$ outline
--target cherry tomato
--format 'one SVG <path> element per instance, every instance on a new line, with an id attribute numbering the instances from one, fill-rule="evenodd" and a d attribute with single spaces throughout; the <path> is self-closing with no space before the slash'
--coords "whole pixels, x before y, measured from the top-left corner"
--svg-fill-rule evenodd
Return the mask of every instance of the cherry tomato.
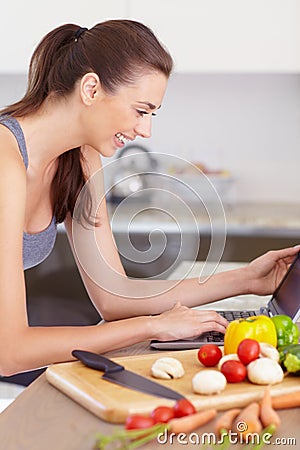
<path id="1" fill-rule="evenodd" d="M 198 359 L 203 365 L 207 367 L 211 367 L 217 365 L 222 356 L 222 352 L 220 348 L 217 345 L 213 344 L 205 344 L 199 349 L 198 354 Z"/>
<path id="2" fill-rule="evenodd" d="M 155 423 L 166 423 L 168 422 L 175 417 L 175 415 L 174 408 L 166 406 L 157 406 L 151 413 L 151 417 L 154 419 Z"/>
<path id="3" fill-rule="evenodd" d="M 179 400 L 175 403 L 175 404 L 173 408 L 175 416 L 176 418 L 182 417 L 196 413 L 196 410 L 194 406 L 191 402 L 184 398 Z"/>
<path id="4" fill-rule="evenodd" d="M 244 365 L 246 365 L 258 358 L 260 353 L 260 346 L 258 342 L 254 339 L 243 339 L 238 346 L 237 353 L 240 360 Z"/>
<path id="5" fill-rule="evenodd" d="M 247 372 L 246 368 L 242 362 L 234 360 L 228 360 L 223 363 L 221 367 L 221 371 L 224 375 L 229 383 L 234 383 L 243 381 L 246 378 Z"/>
<path id="6" fill-rule="evenodd" d="M 133 415 L 128 416 L 125 423 L 125 427 L 127 430 L 136 429 L 146 429 L 152 427 L 155 423 L 154 418 L 147 416 L 137 414 L 133 414 Z"/>

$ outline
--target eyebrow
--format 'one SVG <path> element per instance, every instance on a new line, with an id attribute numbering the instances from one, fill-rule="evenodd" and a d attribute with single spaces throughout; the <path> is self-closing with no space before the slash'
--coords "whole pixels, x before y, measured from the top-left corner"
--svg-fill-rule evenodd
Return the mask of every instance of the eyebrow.
<path id="1" fill-rule="evenodd" d="M 155 107 L 157 106 L 153 104 L 146 101 L 140 101 L 136 103 L 143 104 L 147 105 L 151 110 L 157 109 L 156 108 L 158 109 L 162 106 L 160 105 L 159 107 Z"/>

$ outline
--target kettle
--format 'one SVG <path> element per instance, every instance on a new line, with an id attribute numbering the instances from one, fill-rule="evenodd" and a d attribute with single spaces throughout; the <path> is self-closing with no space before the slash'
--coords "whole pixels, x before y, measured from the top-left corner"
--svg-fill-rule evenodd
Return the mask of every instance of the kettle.
<path id="1" fill-rule="evenodd" d="M 111 189 L 109 201 L 113 203 L 119 203 L 125 199 L 134 200 L 145 201 L 149 200 L 149 190 L 147 192 L 149 176 L 157 169 L 157 161 L 146 147 L 138 144 L 130 144 L 123 148 L 118 155 L 114 165 L 114 173 L 111 185 Z"/>

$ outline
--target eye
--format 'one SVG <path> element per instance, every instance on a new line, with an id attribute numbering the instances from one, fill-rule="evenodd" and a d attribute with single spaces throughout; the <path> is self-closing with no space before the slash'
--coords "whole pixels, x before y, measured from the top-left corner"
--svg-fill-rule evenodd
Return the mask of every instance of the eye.
<path id="1" fill-rule="evenodd" d="M 138 110 L 138 109 L 136 110 L 141 117 L 145 116 L 143 115 L 147 115 L 151 114 L 152 116 L 156 116 L 156 113 L 150 113 L 146 111 L 142 110 Z"/>
<path id="2" fill-rule="evenodd" d="M 150 114 L 148 112 L 143 110 L 137 110 L 139 109 L 136 110 L 138 114 L 142 117 L 145 115 Z"/>

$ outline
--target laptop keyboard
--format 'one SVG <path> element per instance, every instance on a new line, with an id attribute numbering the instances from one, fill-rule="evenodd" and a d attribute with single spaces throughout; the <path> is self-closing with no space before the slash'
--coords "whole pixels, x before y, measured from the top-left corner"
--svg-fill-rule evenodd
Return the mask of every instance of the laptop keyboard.
<path id="1" fill-rule="evenodd" d="M 228 322 L 230 322 L 237 319 L 246 318 L 256 315 L 256 311 L 247 310 L 245 311 L 240 311 L 236 310 L 238 311 L 217 311 L 220 315 L 224 317 Z M 201 336 L 201 338 L 206 338 L 207 342 L 214 343 L 219 343 L 224 341 L 224 334 L 221 333 L 216 331 L 211 331 L 207 333 L 206 333 Z"/>

